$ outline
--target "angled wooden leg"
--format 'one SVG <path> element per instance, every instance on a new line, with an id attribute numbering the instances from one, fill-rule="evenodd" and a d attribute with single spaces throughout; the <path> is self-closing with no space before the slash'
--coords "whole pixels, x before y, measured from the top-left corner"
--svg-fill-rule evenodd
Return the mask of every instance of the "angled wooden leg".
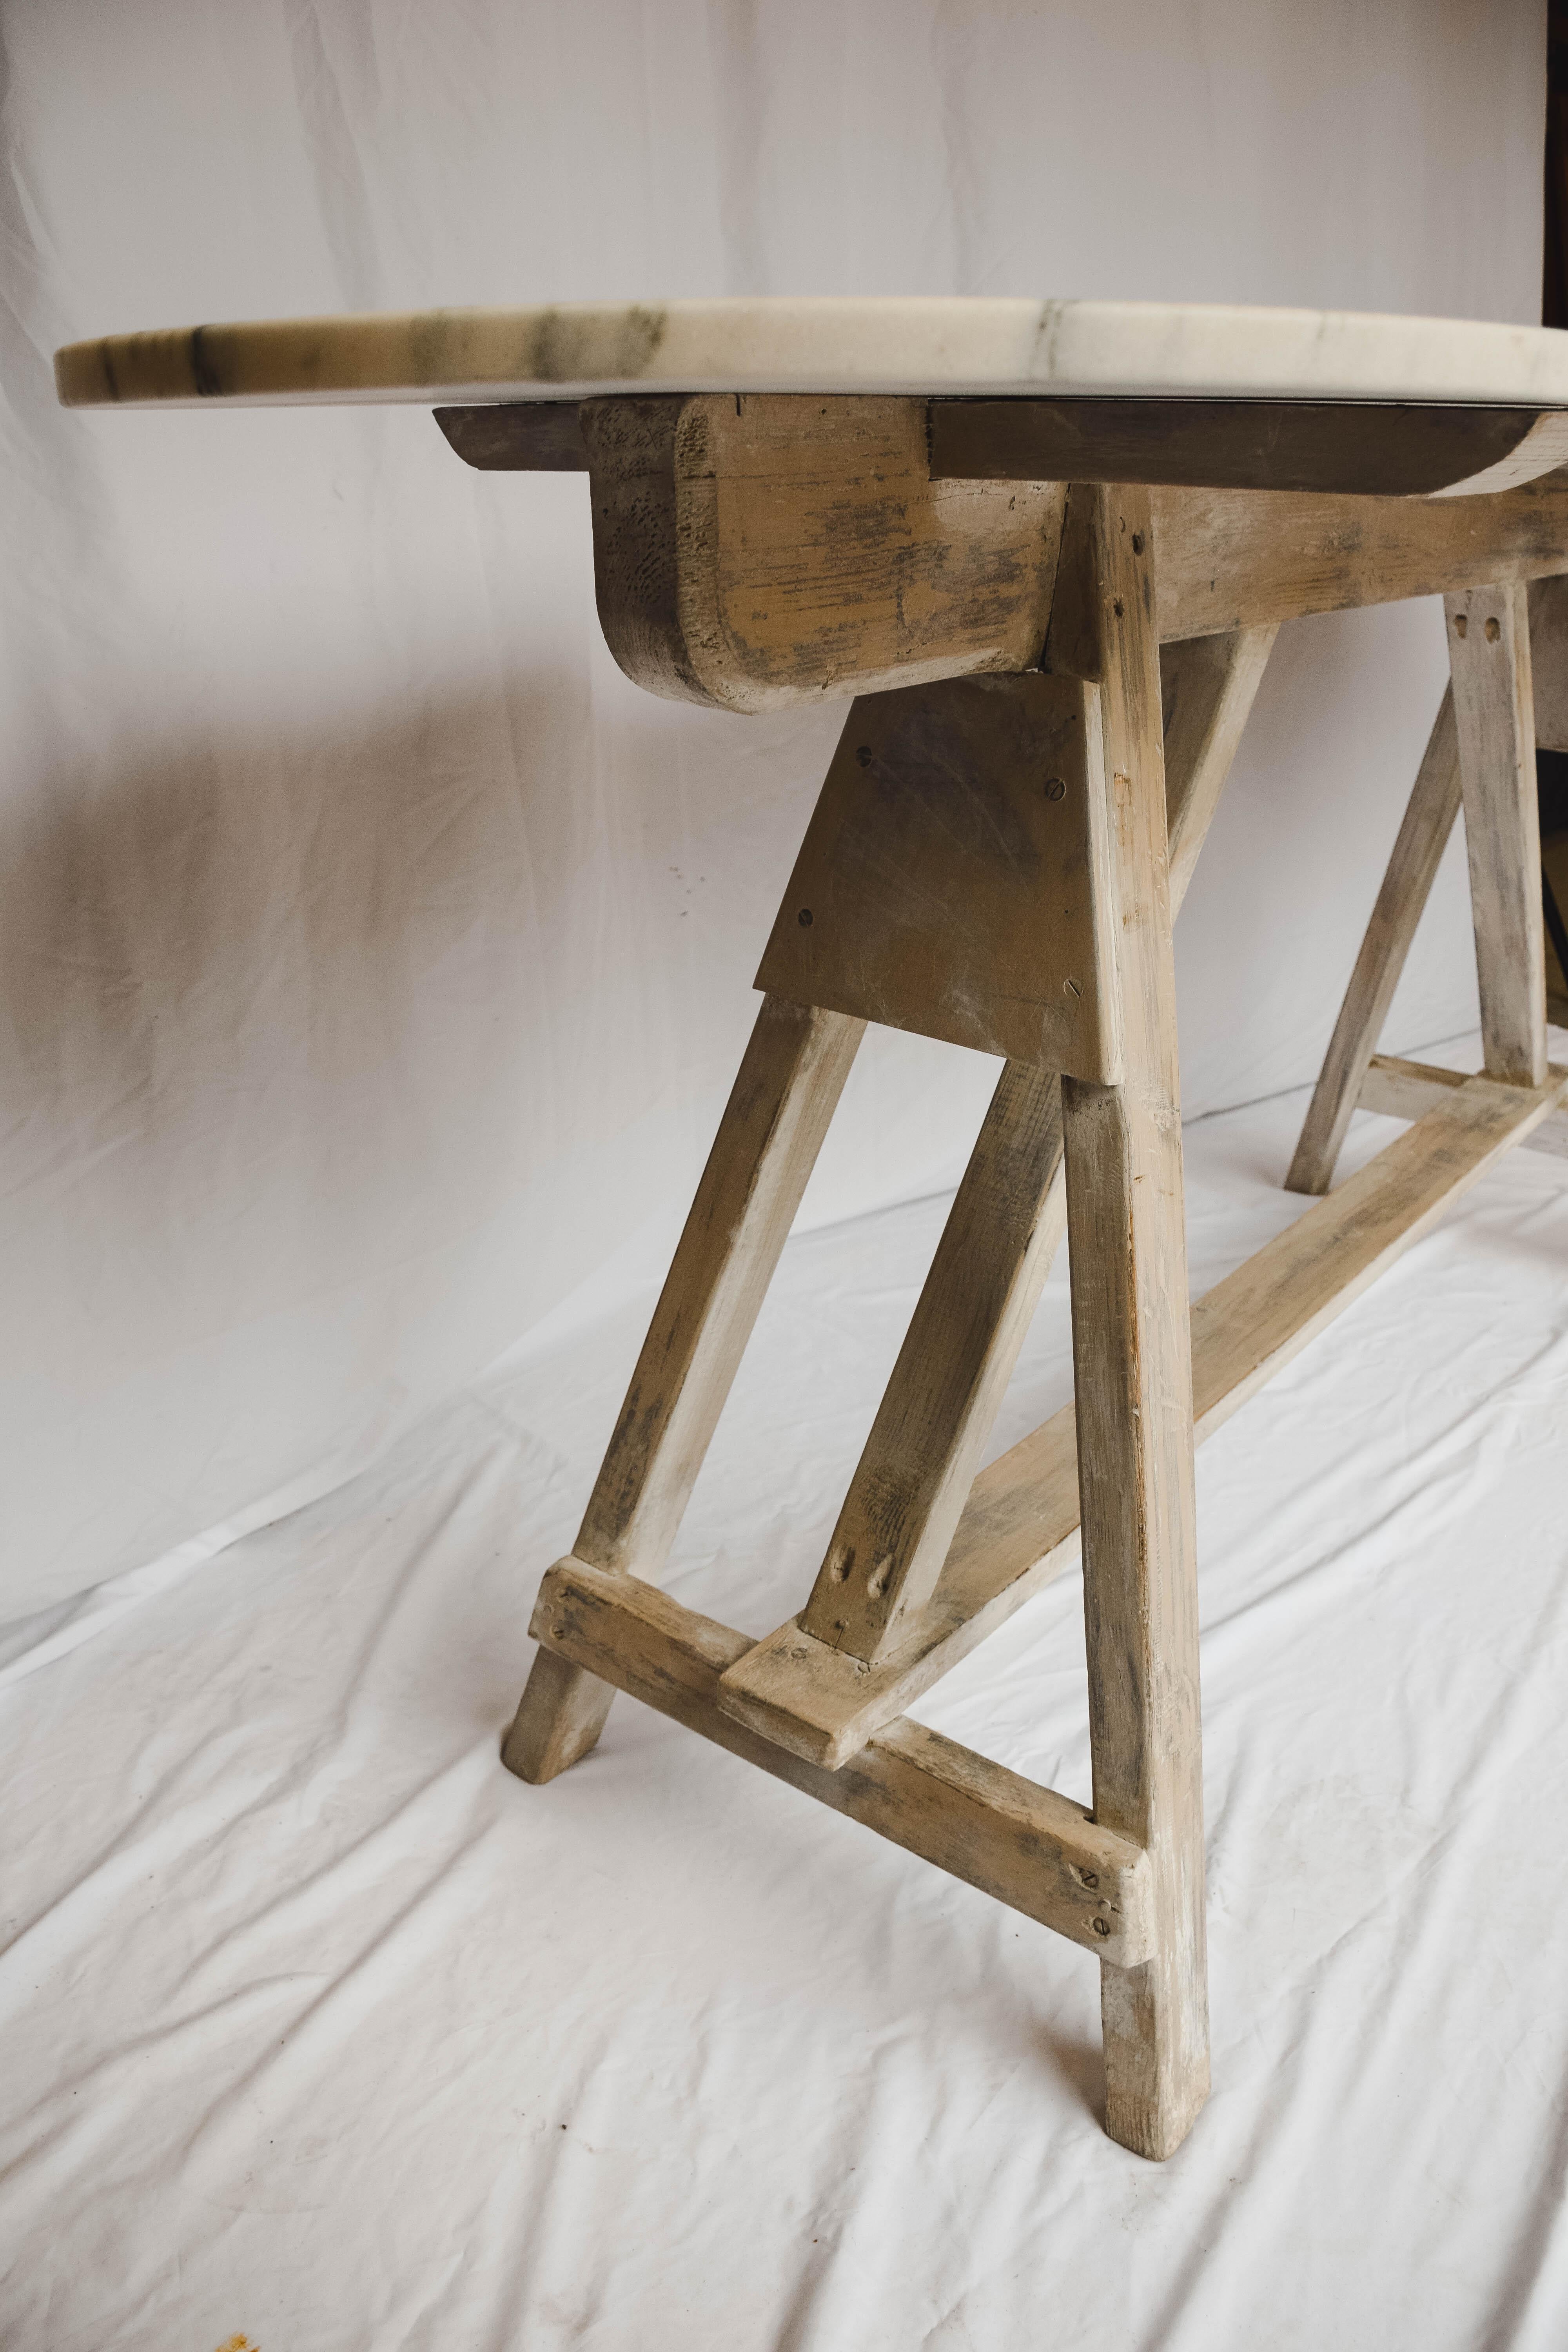
<path id="1" fill-rule="evenodd" d="M 1485 1065 L 1489 1076 L 1536 1088 L 1544 1082 L 1547 1068 L 1542 900 L 1527 589 L 1523 582 L 1451 593 L 1445 597 L 1468 854 Z"/>
<path id="2" fill-rule="evenodd" d="M 1114 814 L 1126 1075 L 1119 1087 L 1064 1080 L 1064 1114 L 1095 1816 L 1148 1850 L 1153 1880 L 1156 1955 L 1134 1969 L 1102 1969 L 1108 2132 L 1137 2153 L 1164 2158 L 1181 2143 L 1207 2095 L 1209 2083 L 1191 1372 L 1184 1230 L 1181 1144 L 1152 537 L 1146 492 L 1074 484 L 1068 503 L 1048 661 L 1099 677 Z"/>
<path id="3" fill-rule="evenodd" d="M 863 1033 L 863 1021 L 764 997 L 572 1555 L 598 1568 L 655 1579 L 663 1566 Z M 585 1754 L 598 1738 L 614 1692 L 611 1685 L 541 1651 L 502 1750 L 505 1764 L 525 1780 L 545 1781 Z"/>
<path id="4" fill-rule="evenodd" d="M 1409 950 L 1460 805 L 1460 772 L 1454 693 L 1450 685 L 1442 701 L 1350 982 L 1286 1182 L 1287 1189 L 1310 1195 L 1326 1192 Z"/>
<path id="5" fill-rule="evenodd" d="M 1228 775 L 1278 633 L 1278 625 L 1270 625 L 1173 643 L 1162 649 L 1161 670 L 1171 907 L 1173 918 L 1184 896 Z"/>
<path id="6" fill-rule="evenodd" d="M 1006 1063 L 800 1625 L 828 1646 L 870 1661 L 896 1646 L 910 1613 L 923 1605 L 934 1586 L 1055 1252 L 1062 1229 L 1060 1079 L 1055 1072 Z"/>

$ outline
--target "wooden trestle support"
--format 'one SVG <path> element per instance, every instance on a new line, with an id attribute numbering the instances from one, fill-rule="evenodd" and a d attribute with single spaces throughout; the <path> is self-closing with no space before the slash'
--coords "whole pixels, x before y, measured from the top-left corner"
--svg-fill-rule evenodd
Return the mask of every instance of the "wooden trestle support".
<path id="1" fill-rule="evenodd" d="M 1108 2131 L 1151 2158 L 1178 2147 L 1208 2094 L 1208 2057 L 1193 1449 L 1369 1285 L 1507 1150 L 1532 1139 L 1561 1150 L 1568 1074 L 1547 1069 L 1527 593 L 1521 579 L 1447 597 L 1452 677 L 1289 1181 L 1322 1193 L 1356 1102 L 1414 1120 L 1400 1138 L 1192 1307 L 1187 1305 L 1171 929 L 1276 633 L 1271 620 L 1165 645 L 1162 682 L 1151 496 L 1143 489 L 1077 483 L 1068 488 L 1040 666 L 864 695 L 855 700 L 759 973 L 763 1006 L 573 1551 L 545 1575 L 530 1631 L 541 1646 L 503 1754 L 525 1780 L 546 1781 L 592 1748 L 618 1688 L 1093 1951 L 1101 1963 Z M 1001 1077 L 816 1583 L 800 1615 L 756 1643 L 673 1602 L 657 1582 L 867 1021 L 873 1019 L 1002 1055 Z M 905 1710 L 1080 1552 L 1088 1632 L 1092 1811 L 921 1727 Z M 1466 810 L 1487 1063 L 1479 1077 L 1374 1058 L 1375 1035 L 1461 797 Z M 975 1475 L 1000 1400 L 1064 1226 L 1068 1239 L 1077 1402 Z"/>

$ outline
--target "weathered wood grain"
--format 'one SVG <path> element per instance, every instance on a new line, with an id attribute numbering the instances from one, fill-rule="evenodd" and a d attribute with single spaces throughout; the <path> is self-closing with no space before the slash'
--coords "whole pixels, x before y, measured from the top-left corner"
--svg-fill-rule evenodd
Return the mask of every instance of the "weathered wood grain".
<path id="1" fill-rule="evenodd" d="M 1154 526 L 1163 551 L 1156 608 L 1162 642 L 1494 583 L 1568 572 L 1568 474 L 1559 470 L 1518 488 L 1483 499 L 1434 501 L 1300 496 L 1289 492 L 1159 489 L 1151 492 Z"/>
<path id="2" fill-rule="evenodd" d="M 1046 632 L 1064 494 L 1061 484 L 932 483 L 920 401 L 701 395 L 690 398 L 586 401 L 580 415 L 590 457 L 598 609 L 608 645 L 626 673 L 653 692 L 750 713 L 942 677 L 1031 667 Z"/>
<path id="3" fill-rule="evenodd" d="M 1048 620 L 1065 487 L 1058 481 L 932 480 L 921 400 L 707 394 L 584 402 L 580 417 L 590 457 L 599 607 L 608 643 L 624 669 L 650 690 L 743 713 L 972 673 L 1016 672 L 1035 666 Z M 1494 495 L 1447 499 L 1318 495 L 1270 490 L 1160 488 L 1151 493 L 1154 528 L 1164 551 L 1157 589 L 1157 629 L 1166 643 L 1276 624 L 1291 616 L 1568 571 L 1568 472 L 1560 471 Z"/>

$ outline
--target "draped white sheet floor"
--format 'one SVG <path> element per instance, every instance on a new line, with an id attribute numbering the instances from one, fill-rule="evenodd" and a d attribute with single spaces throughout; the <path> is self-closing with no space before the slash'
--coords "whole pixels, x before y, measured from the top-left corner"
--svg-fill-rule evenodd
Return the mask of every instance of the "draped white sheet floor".
<path id="1" fill-rule="evenodd" d="M 1439 2352 L 1568 2343 L 1568 1554 L 1560 1473 L 1568 1390 L 1568 1167 L 1518 1152 L 1199 1456 L 1215 2097 L 1180 2155 L 1151 2168 L 1102 2137 L 1096 1969 L 1089 1957 L 621 1698 L 597 1755 L 546 1791 L 510 1780 L 496 1749 L 527 1664 L 526 1619 L 538 1572 L 569 1540 L 648 1306 L 642 1295 L 493 1370 L 352 1486 L 239 1543 L 0 1696 L 5 1823 L 0 2340 L 9 2352 L 365 2352 L 593 2347 L 593 2352 L 1009 2352 L 1024 2346 Z M 938 1200 L 813 1233 L 792 1244 L 670 1577 L 681 1600 L 759 1633 L 799 1605 L 941 1222 Z M 1089 1789 L 1078 1577 L 1051 1588 L 921 1707 L 926 1719 L 1069 1793 Z M 1194 1288 L 1215 1280 L 1302 1208 L 1278 1186 L 1305 1103 L 1299 1094 L 1204 1122 L 1186 1138 Z M 1068 1388 L 1067 1296 L 1058 1270 L 1007 1404 L 998 1447 L 1062 1401 Z M 1397 1131 L 1358 1120 L 1347 1167 Z"/>

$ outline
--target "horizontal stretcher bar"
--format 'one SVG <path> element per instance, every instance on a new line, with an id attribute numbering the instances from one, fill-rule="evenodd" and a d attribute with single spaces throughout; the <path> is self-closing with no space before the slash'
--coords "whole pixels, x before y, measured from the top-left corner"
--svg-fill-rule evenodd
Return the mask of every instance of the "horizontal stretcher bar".
<path id="1" fill-rule="evenodd" d="M 1199 1443 L 1219 1426 L 1418 1238 L 1500 1156 L 1552 1120 L 1568 1085 L 1568 1072 L 1537 1090 L 1440 1072 L 1423 1073 L 1422 1114 L 1407 1132 L 1193 1306 L 1192 1318 L 1194 1436 Z M 1029 1598 L 1079 1559 L 1079 1496 L 1075 1412 L 1068 1405 L 1002 1456 L 976 1478 L 937 1587 L 910 1640 L 886 1660 L 871 1665 L 809 1636 L 794 1619 L 746 1653 L 725 1672 L 718 1695 L 722 1713 L 798 1757 L 833 1771 L 843 1767 L 884 1724 L 900 1715 Z"/>
<path id="2" fill-rule="evenodd" d="M 598 1677 L 1115 1965 L 1136 1968 L 1152 1953 L 1152 1902 L 1149 1858 L 1133 1841 L 1097 1825 L 1080 1806 L 912 1721 L 889 1723 L 842 1772 L 826 1771 L 757 1737 L 720 1711 L 716 1699 L 721 1675 L 750 1646 L 747 1637 L 681 1606 L 657 1588 L 621 1571 L 596 1569 L 568 1556 L 544 1578 L 530 1631 L 544 1649 Z"/>
<path id="3" fill-rule="evenodd" d="M 1357 1107 L 1366 1111 L 1415 1121 L 1465 1083 L 1465 1074 L 1381 1054 L 1373 1057 L 1357 1099 Z M 1554 1158 L 1568 1159 L 1568 1109 L 1552 1112 L 1521 1139 L 1522 1148 Z"/>

